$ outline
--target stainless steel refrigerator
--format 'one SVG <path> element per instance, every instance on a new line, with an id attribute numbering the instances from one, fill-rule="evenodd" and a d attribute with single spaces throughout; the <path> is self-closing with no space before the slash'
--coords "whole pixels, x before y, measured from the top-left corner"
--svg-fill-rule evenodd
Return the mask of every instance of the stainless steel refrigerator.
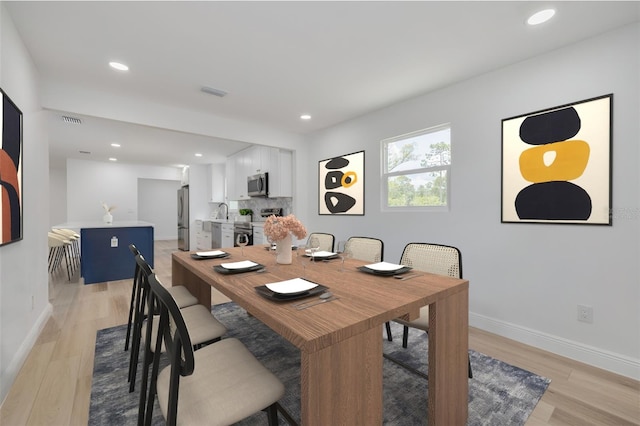
<path id="1" fill-rule="evenodd" d="M 183 186 L 178 191 L 178 246 L 179 250 L 187 251 L 190 249 L 189 244 L 189 186 Z"/>

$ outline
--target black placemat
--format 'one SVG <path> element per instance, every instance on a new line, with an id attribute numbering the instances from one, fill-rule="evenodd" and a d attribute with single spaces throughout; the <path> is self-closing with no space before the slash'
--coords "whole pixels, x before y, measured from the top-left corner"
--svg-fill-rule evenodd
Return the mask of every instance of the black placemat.
<path id="1" fill-rule="evenodd" d="M 192 259 L 198 260 L 215 259 L 220 259 L 225 258 L 230 256 L 230 254 L 226 252 L 218 255 L 213 255 L 201 256 L 196 253 L 193 253 L 190 255 Z"/>
<path id="2" fill-rule="evenodd" d="M 385 271 L 375 270 L 364 266 L 357 267 L 360 271 L 376 275 L 385 276 L 391 276 L 405 273 L 411 270 L 412 270 L 412 268 L 407 266 L 403 266 L 402 268 L 394 270 L 389 271 Z"/>
<path id="3" fill-rule="evenodd" d="M 258 263 L 254 266 L 249 267 L 245 268 L 233 269 L 229 269 L 225 268 L 220 265 L 217 265 L 213 267 L 214 270 L 219 273 L 228 275 L 229 274 L 235 274 L 247 272 L 256 271 L 261 269 L 265 267 L 264 265 Z"/>
<path id="4" fill-rule="evenodd" d="M 286 294 L 276 293 L 271 290 L 265 285 L 255 287 L 256 292 L 262 296 L 268 299 L 276 301 L 288 301 L 295 300 L 312 296 L 320 294 L 328 290 L 328 287 L 318 284 L 317 286 L 311 289 L 302 292 L 291 294 Z"/>

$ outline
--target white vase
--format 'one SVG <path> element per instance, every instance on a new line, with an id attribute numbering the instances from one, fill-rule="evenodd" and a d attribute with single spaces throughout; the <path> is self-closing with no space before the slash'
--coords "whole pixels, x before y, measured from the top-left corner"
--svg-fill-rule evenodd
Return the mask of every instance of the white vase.
<path id="1" fill-rule="evenodd" d="M 112 224 L 113 220 L 113 216 L 108 212 L 103 216 L 103 221 L 108 224 Z"/>
<path id="2" fill-rule="evenodd" d="M 279 264 L 292 264 L 292 238 L 290 233 L 286 237 L 281 240 L 275 241 L 276 247 L 276 262 Z"/>

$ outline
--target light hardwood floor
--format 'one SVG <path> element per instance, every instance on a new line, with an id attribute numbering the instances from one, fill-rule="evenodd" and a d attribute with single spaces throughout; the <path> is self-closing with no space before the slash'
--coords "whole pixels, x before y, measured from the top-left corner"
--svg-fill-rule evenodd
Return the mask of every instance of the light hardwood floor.
<path id="1" fill-rule="evenodd" d="M 75 278 L 70 282 L 63 271 L 54 275 L 50 281 L 50 300 L 53 306 L 53 313 L 27 359 L 0 410 L 0 426 L 27 425 L 86 425 L 88 419 L 96 330 L 126 323 L 131 290 L 131 280 L 84 285 Z M 470 347 L 476 350 L 551 379 L 551 384 L 529 419 L 526 425 L 640 425 L 640 383 L 636 381 L 592 367 L 476 329 L 470 328 Z M 155 247 L 155 271 L 166 286 L 171 282 L 171 253 L 177 249 L 176 241 L 157 241 Z M 214 291 L 211 302 L 219 303 L 229 300 Z"/>

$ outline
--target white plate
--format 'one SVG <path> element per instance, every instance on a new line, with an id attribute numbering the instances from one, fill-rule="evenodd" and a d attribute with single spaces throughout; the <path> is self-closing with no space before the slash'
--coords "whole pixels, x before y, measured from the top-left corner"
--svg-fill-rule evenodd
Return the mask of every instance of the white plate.
<path id="1" fill-rule="evenodd" d="M 299 293 L 310 290 L 318 286 L 317 284 L 307 281 L 301 278 L 296 278 L 289 280 L 267 284 L 265 285 L 267 288 L 275 293 L 284 294 L 290 294 Z"/>
<path id="2" fill-rule="evenodd" d="M 213 250 L 215 251 L 197 252 L 196 251 L 196 255 L 203 257 L 214 256 L 221 256 L 226 254 L 226 252 L 218 250 Z"/>
<path id="3" fill-rule="evenodd" d="M 374 264 L 364 265 L 367 268 L 377 271 L 393 271 L 398 270 L 404 268 L 404 265 L 393 264 L 388 262 L 379 262 Z"/>
<path id="4" fill-rule="evenodd" d="M 226 269 L 245 269 L 250 268 L 257 265 L 257 263 L 247 260 L 245 261 L 236 262 L 228 263 L 222 263 L 220 266 Z"/>
<path id="5" fill-rule="evenodd" d="M 324 257 L 328 257 L 335 256 L 337 253 L 325 251 L 318 251 L 313 254 L 313 257 L 320 257 L 318 258 Z M 311 252 L 308 250 L 306 250 L 306 256 L 312 256 Z"/>

